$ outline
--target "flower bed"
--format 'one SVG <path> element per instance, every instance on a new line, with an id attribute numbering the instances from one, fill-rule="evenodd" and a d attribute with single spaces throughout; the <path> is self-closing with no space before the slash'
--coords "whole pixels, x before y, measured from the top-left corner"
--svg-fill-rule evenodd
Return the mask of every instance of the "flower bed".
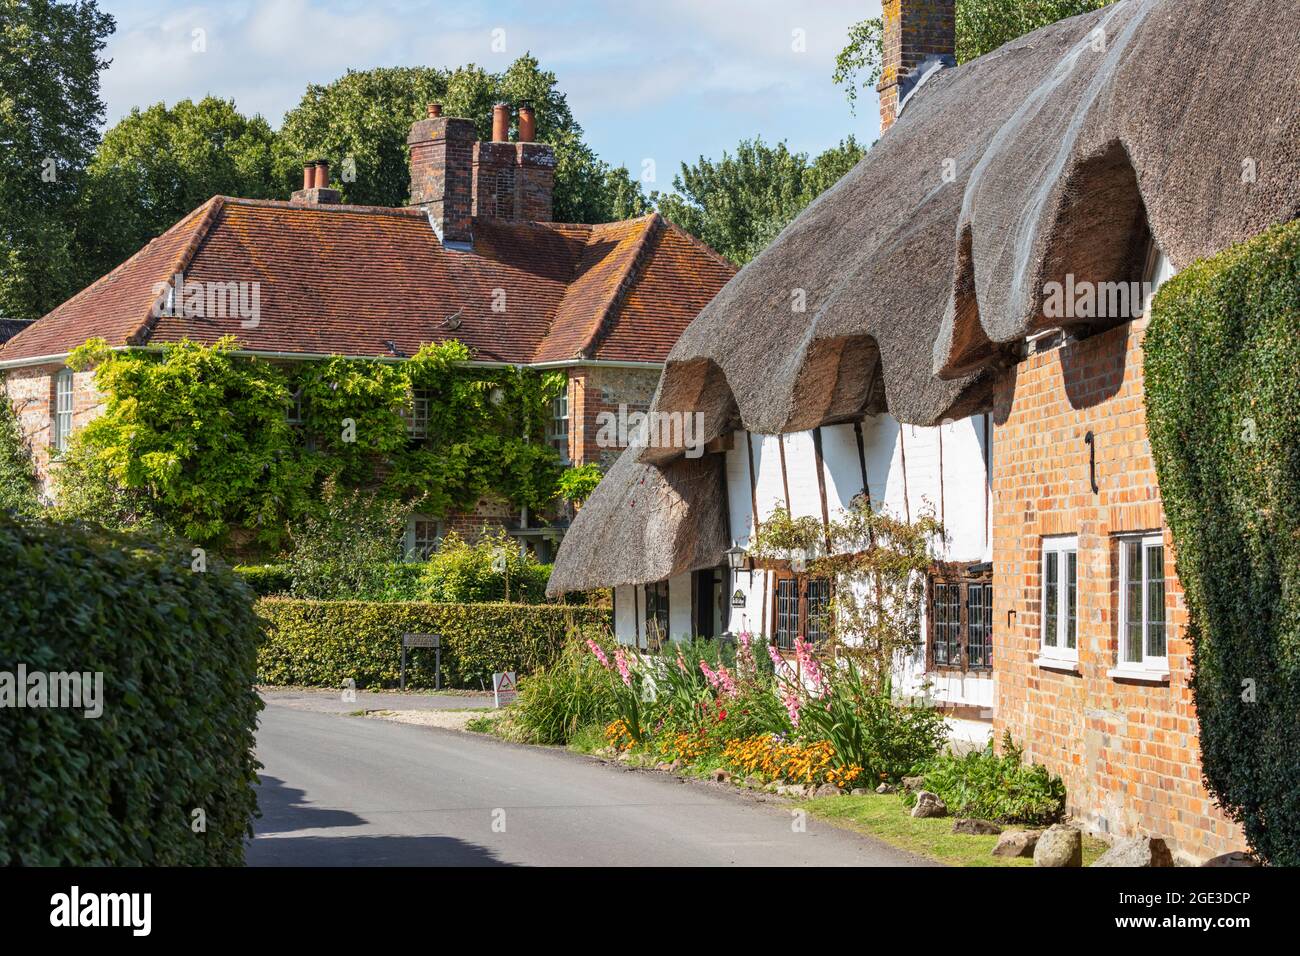
<path id="1" fill-rule="evenodd" d="M 899 705 L 890 699 L 888 689 L 869 686 L 851 659 L 827 660 L 802 638 L 797 641 L 794 662 L 787 662 L 773 649 L 742 633 L 734 647 L 708 641 L 672 645 L 663 654 L 653 655 L 593 637 L 571 645 L 559 664 L 524 681 L 511 727 L 517 738 L 564 744 L 582 732 L 578 713 L 600 722 L 581 739 L 649 764 L 669 764 L 688 773 L 725 769 L 740 778 L 815 787 L 874 787 L 881 781 L 896 781 L 939 754 L 947 738 L 943 717 L 933 710 Z"/>

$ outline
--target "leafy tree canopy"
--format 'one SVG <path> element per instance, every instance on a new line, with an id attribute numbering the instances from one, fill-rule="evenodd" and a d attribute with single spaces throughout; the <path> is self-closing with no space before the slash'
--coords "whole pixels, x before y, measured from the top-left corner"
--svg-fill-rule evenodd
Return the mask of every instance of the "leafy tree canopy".
<path id="1" fill-rule="evenodd" d="M 75 291 L 76 255 L 69 229 L 76 206 L 78 182 L 95 144 L 104 106 L 100 98 L 99 72 L 107 63 L 100 56 L 115 21 L 89 1 L 58 3 L 47 0 L 0 0 L 0 315 L 16 318 L 37 318 Z"/>
<path id="2" fill-rule="evenodd" d="M 742 265 L 759 253 L 800 211 L 856 164 L 866 152 L 851 136 L 810 161 L 806 153 L 792 153 L 784 142 L 768 146 L 760 137 L 740 142 L 734 156 L 724 151 L 720 161 L 701 158 L 692 167 L 684 164 L 672 182 L 675 192 L 653 195 L 662 214 L 737 264 Z"/>
<path id="3" fill-rule="evenodd" d="M 986 54 L 1019 37 L 1054 22 L 1101 8 L 1115 0 L 957 0 L 955 22 L 955 50 L 957 62 L 963 63 Z M 837 56 L 833 82 L 844 87 L 851 108 L 855 108 L 859 90 L 875 87 L 880 78 L 883 55 L 883 19 L 878 17 L 859 21 L 850 28 L 848 42 Z"/>
<path id="4" fill-rule="evenodd" d="M 274 132 L 261 116 L 244 117 L 231 101 L 208 97 L 196 102 L 186 99 L 169 108 L 161 102 L 143 110 L 134 109 L 107 132 L 88 168 L 79 219 L 78 244 L 84 252 L 84 284 L 104 274 L 215 194 L 255 198 L 281 198 L 281 191 L 273 169 Z"/>

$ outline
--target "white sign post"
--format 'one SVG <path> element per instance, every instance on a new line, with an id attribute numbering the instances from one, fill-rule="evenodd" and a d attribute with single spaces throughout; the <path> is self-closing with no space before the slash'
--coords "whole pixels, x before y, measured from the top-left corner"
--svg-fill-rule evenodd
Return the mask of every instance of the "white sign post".
<path id="1" fill-rule="evenodd" d="M 517 695 L 516 678 L 516 672 L 493 672 L 493 684 L 495 707 L 499 708 L 514 701 Z"/>

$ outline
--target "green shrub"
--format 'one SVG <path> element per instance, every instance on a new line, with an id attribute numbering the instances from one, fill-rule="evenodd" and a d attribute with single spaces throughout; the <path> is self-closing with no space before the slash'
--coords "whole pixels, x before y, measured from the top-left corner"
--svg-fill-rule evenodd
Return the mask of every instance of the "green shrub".
<path id="1" fill-rule="evenodd" d="M 255 595 L 260 596 L 283 594 L 288 592 L 292 583 L 292 572 L 288 565 L 280 564 L 234 566 L 233 571 L 241 577 Z"/>
<path id="2" fill-rule="evenodd" d="M 575 631 L 565 643 L 562 654 L 552 663 L 520 681 L 519 696 L 511 711 L 512 722 L 526 741 L 543 744 L 566 744 L 583 728 L 595 725 L 601 728 L 616 716 L 616 704 L 612 677 L 591 652 L 584 637 Z M 598 642 L 610 647 L 613 643 L 603 638 Z"/>
<path id="3" fill-rule="evenodd" d="M 552 566 L 537 563 L 531 555 L 521 554 L 519 546 L 504 530 L 486 531 L 471 545 L 453 531 L 444 537 L 439 548 L 423 566 L 423 599 L 434 602 L 467 603 L 506 600 L 507 583 L 509 587 L 509 600 L 522 603 L 540 603 L 546 601 L 545 590 Z"/>
<path id="4" fill-rule="evenodd" d="M 986 750 L 959 755 L 947 754 L 931 759 L 922 769 L 924 788 L 940 796 L 954 815 L 1010 824 L 1048 825 L 1060 819 L 1065 809 L 1066 791 L 1061 778 L 1054 776 L 1041 764 L 1024 765 L 1022 752 L 1007 733 L 1003 739 L 1003 753 L 995 753 L 991 740 Z M 911 803 L 915 795 L 907 794 L 904 802 Z"/>
<path id="5" fill-rule="evenodd" d="M 30 447 L 23 439 L 22 432 L 9 397 L 0 384 L 0 511 L 9 510 L 22 514 L 33 514 L 39 509 L 38 481 Z"/>
<path id="6" fill-rule="evenodd" d="M 1148 427 L 1163 501 L 1176 546 L 1178 576 L 1186 594 L 1194 676 L 1192 680 L 1206 785 L 1227 813 L 1242 825 L 1251 846 L 1271 864 L 1300 865 L 1300 749 L 1295 731 L 1300 713 L 1300 386 L 1300 220 L 1271 229 L 1252 240 L 1188 268 L 1160 289 L 1144 344 Z"/>
<path id="7" fill-rule="evenodd" d="M 399 680 L 401 651 L 400 636 L 403 632 L 438 633 L 443 636 L 443 685 L 475 688 L 489 686 L 493 671 L 511 670 L 525 675 L 556 660 L 571 626 L 610 626 L 609 612 L 596 609 L 558 605 L 472 604 L 441 604 L 425 602 L 324 602 L 265 597 L 256 603 L 257 612 L 266 620 L 268 636 L 258 657 L 258 679 L 260 683 L 339 687 L 350 677 L 358 687 L 394 686 Z M 407 686 L 433 687 L 435 654 L 430 650 L 408 651 Z"/>
<path id="8" fill-rule="evenodd" d="M 13 521 L 0 514 L 0 672 L 86 672 L 102 674 L 102 715 L 94 719 L 70 708 L 4 709 L 0 718 L 0 865 L 239 865 L 256 808 L 254 738 L 259 701 L 252 688 L 261 629 L 248 589 L 232 573 L 210 562 L 207 573 L 193 573 L 189 548 L 72 526 Z M 191 829 L 196 808 L 206 815 L 206 832 Z"/>

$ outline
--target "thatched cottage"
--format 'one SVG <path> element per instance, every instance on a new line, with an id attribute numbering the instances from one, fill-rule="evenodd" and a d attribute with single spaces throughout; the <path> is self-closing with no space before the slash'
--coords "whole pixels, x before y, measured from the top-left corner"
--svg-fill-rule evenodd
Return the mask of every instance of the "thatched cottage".
<path id="1" fill-rule="evenodd" d="M 305 165 L 303 187 L 287 202 L 215 196 L 105 276 L 31 325 L 0 326 L 0 381 L 13 403 L 43 484 L 73 432 L 98 413 L 102 402 L 90 372 L 75 372 L 64 365 L 69 353 L 92 337 L 103 337 L 113 349 L 149 349 L 183 340 L 208 343 L 233 334 L 242 353 L 284 362 L 309 361 L 335 355 L 397 363 L 427 343 L 456 339 L 470 347 L 476 365 L 520 366 L 564 372 L 569 387 L 553 406 L 547 437 L 567 463 L 610 465 L 618 452 L 597 442 L 600 416 L 647 408 L 669 349 L 692 318 L 735 273 L 734 265 L 657 214 L 603 225 L 552 223 L 554 147 L 536 141 L 532 108 L 494 107 L 492 140 L 479 142 L 472 120 L 445 116 L 437 103 L 410 130 L 411 203 L 400 209 L 343 204 L 324 160 Z M 484 525 L 498 524 L 520 539 L 541 544 L 558 533 L 499 498 L 484 499 L 471 514 L 410 516 L 406 552 L 426 554 L 449 527 L 470 534 Z M 177 276 L 206 296 L 206 312 L 156 308 L 159 284 L 178 285 Z"/>
<path id="2" fill-rule="evenodd" d="M 615 585 L 619 636 L 631 640 L 662 619 L 675 637 L 711 616 L 714 631 L 807 632 L 828 585 L 797 574 L 727 569 L 776 501 L 817 518 L 866 489 L 873 504 L 901 513 L 924 495 L 950 526 L 951 543 L 928 583 L 924 647 L 902 667 L 904 683 L 931 677 L 937 698 L 997 736 L 1008 730 L 1030 757 L 1066 778 L 1070 812 L 1101 833 L 1163 835 L 1183 861 L 1200 860 L 1242 846 L 1241 835 L 1203 790 L 1182 595 L 1145 430 L 1141 357 L 1149 293 L 1180 268 L 1300 214 L 1300 6 L 1255 0 L 1126 0 L 1036 31 L 978 60 L 951 68 L 952 0 L 887 1 L 881 139 L 856 168 L 804 212 L 700 313 L 671 352 L 654 400 L 656 412 L 701 414 L 699 458 L 662 444 L 626 452 L 576 520 L 558 556 L 551 591 Z"/>

